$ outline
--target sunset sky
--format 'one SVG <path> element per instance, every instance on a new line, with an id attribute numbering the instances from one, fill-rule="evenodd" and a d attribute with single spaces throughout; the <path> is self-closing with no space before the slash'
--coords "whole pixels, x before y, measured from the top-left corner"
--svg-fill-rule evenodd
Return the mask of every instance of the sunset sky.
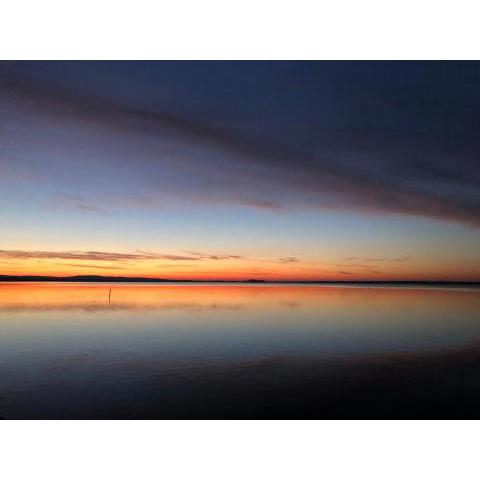
<path id="1" fill-rule="evenodd" d="M 480 280 L 480 62 L 0 62 L 0 274 L 142 276 L 177 279 L 352 280 L 368 279 Z"/>

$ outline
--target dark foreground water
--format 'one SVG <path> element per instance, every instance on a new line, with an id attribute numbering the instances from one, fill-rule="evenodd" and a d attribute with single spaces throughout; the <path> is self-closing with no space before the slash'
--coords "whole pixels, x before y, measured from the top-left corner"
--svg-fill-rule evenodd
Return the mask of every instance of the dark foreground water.
<path id="1" fill-rule="evenodd" d="M 11 419 L 179 419 L 260 419 L 480 418 L 480 289 L 258 285 L 140 285 L 0 283 L 0 417 Z"/>

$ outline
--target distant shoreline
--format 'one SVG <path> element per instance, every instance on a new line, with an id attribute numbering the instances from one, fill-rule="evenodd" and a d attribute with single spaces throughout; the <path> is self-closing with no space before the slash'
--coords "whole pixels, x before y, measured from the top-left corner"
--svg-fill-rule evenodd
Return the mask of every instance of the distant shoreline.
<path id="1" fill-rule="evenodd" d="M 212 283 L 267 284 L 297 284 L 301 285 L 318 284 L 337 284 L 388 285 L 403 285 L 462 286 L 480 286 L 480 281 L 446 281 L 410 280 L 316 280 L 312 281 L 290 280 L 261 280 L 257 279 L 235 280 L 197 280 L 189 279 L 185 280 L 141 277 L 118 277 L 87 275 L 69 276 L 65 277 L 51 276 L 36 276 L 34 275 L 22 276 L 0 275 L 0 282 L 85 282 L 108 283 L 187 283 L 199 284 Z"/>

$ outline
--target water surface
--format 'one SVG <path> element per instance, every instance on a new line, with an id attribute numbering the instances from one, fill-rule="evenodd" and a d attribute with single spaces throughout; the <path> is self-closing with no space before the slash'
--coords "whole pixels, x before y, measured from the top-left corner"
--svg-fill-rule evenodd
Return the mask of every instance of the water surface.
<path id="1" fill-rule="evenodd" d="M 7 418 L 330 418 L 477 418 L 480 404 L 480 290 L 472 288 L 373 287 L 309 285 L 190 284 L 146 284 L 0 283 L 0 417 Z"/>

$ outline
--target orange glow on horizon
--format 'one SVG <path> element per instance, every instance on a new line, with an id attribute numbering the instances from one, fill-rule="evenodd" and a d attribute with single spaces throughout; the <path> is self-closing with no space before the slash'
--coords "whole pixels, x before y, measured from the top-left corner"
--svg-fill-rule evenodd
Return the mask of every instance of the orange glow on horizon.
<path id="1" fill-rule="evenodd" d="M 225 280 L 240 281 L 252 279 L 270 281 L 307 281 L 396 280 L 426 280 L 479 281 L 480 277 L 473 267 L 467 265 L 454 268 L 449 265 L 416 262 L 394 263 L 383 265 L 351 267 L 340 267 L 333 262 L 328 263 L 303 261 L 281 264 L 273 262 L 249 260 L 220 260 L 216 261 L 208 260 L 196 262 L 171 262 L 166 265 L 154 265 L 149 261 L 137 261 L 127 265 L 111 262 L 105 262 L 101 265 L 90 265 L 91 262 L 78 261 L 71 265 L 53 261 L 26 259 L 0 263 L 0 274 L 26 276 L 55 276 L 62 277 L 82 275 L 169 279 L 174 280 L 200 280 L 204 281 Z"/>
<path id="2" fill-rule="evenodd" d="M 366 269 L 346 274 L 336 272 L 334 266 L 329 269 L 325 268 L 305 267 L 273 268 L 265 269 L 263 266 L 257 270 L 250 268 L 223 268 L 191 270 L 177 269 L 173 268 L 162 271 L 144 268 L 135 270 L 128 268 L 123 269 L 113 268 L 59 268 L 53 264 L 35 268 L 31 268 L 27 264 L 13 268 L 4 268 L 0 269 L 0 275 L 25 276 L 51 276 L 55 277 L 86 276 L 93 275 L 97 276 L 143 278 L 174 280 L 223 281 L 239 281 L 252 280 L 275 281 L 348 281 L 373 280 L 400 280 L 465 281 L 480 281 L 480 276 L 476 272 L 467 270 L 448 271 L 437 269 L 392 269 L 383 273 L 371 272 Z"/>

